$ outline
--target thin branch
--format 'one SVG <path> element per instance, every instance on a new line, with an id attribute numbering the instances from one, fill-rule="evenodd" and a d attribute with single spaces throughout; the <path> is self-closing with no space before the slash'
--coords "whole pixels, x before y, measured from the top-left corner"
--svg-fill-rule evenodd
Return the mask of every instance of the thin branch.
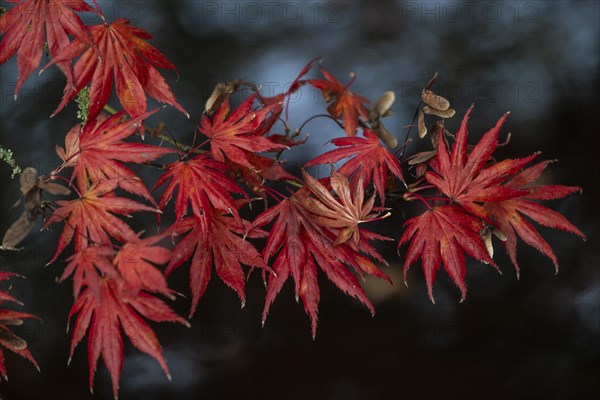
<path id="1" fill-rule="evenodd" d="M 144 127 L 144 131 L 149 134 L 153 137 L 169 143 L 179 150 L 187 153 L 191 153 L 202 154 L 207 152 L 206 150 L 194 149 L 193 147 L 177 142 L 169 130 L 169 135 L 166 135 L 161 132 L 157 132 L 157 128 L 152 128 Z M 102 109 L 112 115 L 115 115 L 118 111 L 108 104 Z"/>
<path id="2" fill-rule="evenodd" d="M 301 132 L 304 127 L 311 121 L 317 118 L 328 118 L 332 120 L 342 129 L 344 129 L 344 128 L 343 124 L 338 121 L 335 118 L 328 114 L 318 114 L 309 118 L 302 123 L 300 127 L 296 130 L 295 135 L 298 136 Z"/>

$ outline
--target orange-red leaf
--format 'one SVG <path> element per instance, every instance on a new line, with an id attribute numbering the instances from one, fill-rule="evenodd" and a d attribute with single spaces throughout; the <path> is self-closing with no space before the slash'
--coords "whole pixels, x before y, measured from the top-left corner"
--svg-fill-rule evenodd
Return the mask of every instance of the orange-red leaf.
<path id="1" fill-rule="evenodd" d="M 525 194 L 528 191 L 499 185 L 499 184 L 519 171 L 536 157 L 537 153 L 521 159 L 509 159 L 486 166 L 498 144 L 498 138 L 500 129 L 508 114 L 503 115 L 493 128 L 488 131 L 467 155 L 467 121 L 472 110 L 472 106 L 466 113 L 456 136 L 456 140 L 450 155 L 445 143 L 442 130 L 440 129 L 436 162 L 437 171 L 425 173 L 426 180 L 436 186 L 441 192 L 473 214 L 481 218 L 487 218 L 485 210 L 479 203 L 500 201 Z"/>
<path id="2" fill-rule="evenodd" d="M 71 35 L 83 43 L 92 41 L 81 20 L 74 11 L 81 12 L 94 10 L 83 0 L 48 0 L 44 1 L 34 0 L 9 0 L 9 2 L 17 4 L 0 17 L 0 33 L 5 34 L 0 46 L 0 65 L 5 62 L 16 53 L 18 53 L 17 60 L 19 77 L 14 92 L 16 97 L 23 83 L 38 66 L 41 60 L 45 42 L 47 43 L 49 54 L 53 58 L 62 52 L 70 44 L 68 35 Z M 57 65 L 67 73 L 68 65 L 62 61 Z"/>
<path id="3" fill-rule="evenodd" d="M 112 194 L 116 187 L 118 182 L 114 180 L 103 180 L 91 186 L 81 193 L 81 197 L 70 201 L 58 201 L 59 208 L 54 211 L 47 224 L 64 221 L 65 225 L 59 239 L 56 251 L 50 263 L 54 262 L 70 242 L 74 239 L 76 253 L 85 249 L 89 242 L 99 245 L 111 244 L 110 237 L 122 242 L 126 242 L 135 239 L 136 233 L 125 223 L 113 214 L 118 214 L 128 216 L 130 212 L 145 211 L 157 212 L 158 210 L 141 204 L 129 199 L 117 197 Z"/>
<path id="4" fill-rule="evenodd" d="M 211 213 L 212 208 L 226 212 L 237 214 L 237 207 L 231 193 L 246 195 L 236 182 L 229 178 L 225 173 L 228 169 L 226 164 L 213 159 L 207 154 L 201 154 L 189 160 L 180 161 L 169 164 L 165 173 L 160 176 L 153 189 L 158 188 L 168 181 L 167 185 L 159 201 L 159 208 L 163 209 L 170 200 L 177 188 L 175 204 L 175 216 L 179 220 L 188 213 L 188 202 L 191 206 L 193 214 L 199 217 Z"/>
<path id="5" fill-rule="evenodd" d="M 69 62 L 81 55 L 74 65 L 61 102 L 53 114 L 54 115 L 63 109 L 86 85 L 90 84 L 88 117 L 93 118 L 98 115 L 109 99 L 114 81 L 116 88 L 116 93 L 123 108 L 132 118 L 145 114 L 147 105 L 146 95 L 176 108 L 184 114 L 189 115 L 176 100 L 165 80 L 155 67 L 175 70 L 175 66 L 160 52 L 144 40 L 153 38 L 144 30 L 130 25 L 127 19 L 119 19 L 114 22 L 88 27 L 92 40 L 92 44 L 77 38 L 53 58 L 45 68 L 55 63 Z"/>
<path id="6" fill-rule="evenodd" d="M 168 297 L 173 297 L 170 288 L 169 290 L 164 274 L 155 266 L 167 264 L 171 258 L 171 251 L 164 247 L 156 245 L 157 243 L 166 237 L 166 234 L 164 234 L 141 239 L 137 238 L 124 244 L 117 253 L 114 259 L 114 263 L 122 278 L 124 288 L 132 294 L 135 294 L 142 290 L 161 294 Z"/>
<path id="7" fill-rule="evenodd" d="M 315 196 L 298 196 L 299 200 L 305 208 L 314 214 L 313 220 L 319 225 L 328 228 L 340 229 L 339 233 L 333 244 L 336 246 L 346 242 L 351 239 L 358 246 L 360 239 L 359 224 L 381 218 L 379 213 L 372 213 L 375 199 L 373 194 L 365 203 L 364 186 L 362 180 L 362 176 L 351 184 L 344 175 L 333 171 L 330 180 L 331 187 L 337 195 L 337 199 L 333 197 L 328 188 L 303 170 L 303 176 L 307 189 Z M 384 217 L 390 216 L 388 212 Z"/>
<path id="8" fill-rule="evenodd" d="M 337 171 L 349 178 L 358 175 L 362 176 L 362 180 L 365 186 L 372 181 L 377 192 L 382 201 L 385 202 L 385 191 L 388 174 L 388 171 L 403 181 L 402 171 L 398 159 L 383 146 L 373 131 L 366 129 L 364 131 L 365 138 L 355 137 L 345 137 L 333 139 L 332 143 L 341 148 L 335 149 L 316 157 L 305 164 L 306 167 L 323 164 L 333 164 L 345 158 L 354 157 L 344 163 L 342 167 Z"/>
<path id="9" fill-rule="evenodd" d="M 262 156 L 258 154 L 247 152 L 246 156 L 253 168 L 249 168 L 229 161 L 228 164 L 230 167 L 231 175 L 239 174 L 239 179 L 245 184 L 251 188 L 254 188 L 262 185 L 267 180 L 275 181 L 286 180 L 296 181 L 298 178 L 286 171 L 282 164 L 274 158 Z"/>
<path id="10" fill-rule="evenodd" d="M 288 104 L 289 102 L 289 96 L 294 93 L 308 81 L 304 80 L 301 80 L 309 71 L 321 58 L 317 57 L 308 62 L 298 74 L 294 80 L 289 86 L 287 91 L 276 95 L 264 97 L 260 95 L 258 97 L 261 102 L 266 105 L 281 103 L 288 97 Z"/>
<path id="11" fill-rule="evenodd" d="M 142 121 L 157 110 L 153 110 L 138 117 L 124 121 L 126 115 L 123 111 L 109 117 L 102 113 L 96 118 L 88 120 L 85 126 L 77 125 L 70 130 L 65 139 L 65 149 L 57 146 L 56 150 L 63 163 L 56 172 L 68 167 L 73 167 L 72 177 L 76 177 L 79 189 L 84 191 L 89 182 L 94 183 L 107 179 L 113 179 L 117 181 L 119 187 L 131 193 L 139 195 L 154 203 L 153 199 L 143 181 L 132 171 L 123 165 L 123 162 L 144 163 L 152 161 L 166 154 L 173 153 L 175 150 L 141 143 L 124 142 L 123 140 L 135 134 L 139 129 Z"/>
<path id="12" fill-rule="evenodd" d="M 547 200 L 561 198 L 575 192 L 581 191 L 580 187 L 547 185 L 537 186 L 532 186 L 546 167 L 552 161 L 544 161 L 522 171 L 505 184 L 506 187 L 517 189 L 528 189 L 528 194 L 500 202 L 486 203 L 485 208 L 492 218 L 496 226 L 506 237 L 503 244 L 516 270 L 518 277 L 519 273 L 519 266 L 517 260 L 517 235 L 526 243 L 535 248 L 543 254 L 550 258 L 558 272 L 558 262 L 550 246 L 524 216 L 544 226 L 570 232 L 586 239 L 585 235 L 562 215 L 532 200 Z"/>
<path id="13" fill-rule="evenodd" d="M 430 297 L 433 302 L 433 284 L 441 264 L 461 291 L 461 302 L 466 298 L 466 289 L 465 278 L 466 270 L 465 253 L 478 260 L 497 266 L 488 253 L 480 232 L 484 225 L 481 220 L 469 214 L 465 213 L 461 207 L 451 205 L 449 206 L 441 206 L 425 211 L 422 215 L 409 219 L 405 224 L 405 230 L 398 244 L 400 246 L 405 243 L 410 242 L 404 261 L 404 273 L 406 281 L 406 274 L 410 266 L 420 257 Z"/>
<path id="14" fill-rule="evenodd" d="M 211 146 L 211 153 L 214 159 L 224 162 L 226 158 L 233 162 L 248 168 L 254 168 L 252 164 L 248 159 L 247 153 L 263 152 L 287 148 L 286 145 L 274 142 L 261 135 L 265 133 L 263 124 L 267 123 L 270 127 L 272 121 L 268 118 L 275 110 L 281 108 L 280 104 L 273 104 L 257 110 L 251 110 L 257 94 L 252 94 L 237 108 L 230 113 L 229 96 L 225 99 L 214 115 L 211 120 L 207 115 L 203 115 L 199 129 L 201 133 L 209 138 Z"/>
<path id="15" fill-rule="evenodd" d="M 110 246 L 101 246 L 91 245 L 79 251 L 78 251 L 68 259 L 68 264 L 60 278 L 60 282 L 65 280 L 73 274 L 73 287 L 74 297 L 78 297 L 82 288 L 87 285 L 90 289 L 98 294 L 100 281 L 105 276 L 115 279 L 120 277 L 112 262 L 114 252 Z"/>
<path id="16" fill-rule="evenodd" d="M 296 194 L 289 199 L 285 199 L 265 211 L 254 220 L 253 225 L 260 227 L 274 221 L 262 254 L 266 261 L 275 256 L 273 267 L 275 274 L 269 275 L 263 318 L 263 325 L 270 307 L 290 275 L 294 279 L 296 296 L 302 299 L 306 313 L 310 316 L 313 338 L 316 334 L 320 294 L 317 279 L 317 266 L 326 274 L 329 279 L 345 293 L 359 299 L 374 314 L 374 308 L 361 287 L 356 276 L 348 269 L 349 265 L 359 272 L 379 276 L 383 275 L 370 260 L 359 254 L 357 250 L 345 244 L 333 245 L 336 235 L 331 235 L 327 229 L 319 226 L 309 211 L 303 207 Z"/>
<path id="17" fill-rule="evenodd" d="M 355 136 L 357 128 L 359 124 L 359 117 L 362 117 L 365 121 L 369 121 L 369 112 L 366 106 L 369 102 L 369 100 L 353 92 L 348 89 L 352 81 L 346 85 L 344 85 L 336 79 L 333 75 L 323 68 L 319 66 L 319 68 L 326 80 L 320 79 L 314 79 L 306 81 L 311 85 L 320 90 L 324 100 L 331 103 L 327 109 L 332 116 L 343 121 L 345 131 L 350 136 Z"/>
<path id="18" fill-rule="evenodd" d="M 77 314 L 72 335 L 71 348 L 71 358 L 75 348 L 87 333 L 88 337 L 89 384 L 91 391 L 98 359 L 102 357 L 111 375 L 114 396 L 117 397 L 124 350 L 122 332 L 126 335 L 134 346 L 139 350 L 155 358 L 170 379 L 169 370 L 163 357 L 161 347 L 157 337 L 153 331 L 143 318 L 156 322 L 175 322 L 189 326 L 186 320 L 178 316 L 161 300 L 145 292 L 141 292 L 129 297 L 119 290 L 119 284 L 109 279 L 104 279 L 100 282 L 98 295 L 93 291 L 86 289 L 75 302 L 69 314 L 69 319 Z"/>
<path id="19" fill-rule="evenodd" d="M 199 301 L 203 295 L 210 280 L 213 262 L 217 273 L 224 283 L 236 291 L 242 303 L 242 308 L 245 303 L 245 279 L 241 264 L 269 270 L 269 268 L 253 245 L 245 239 L 265 236 L 266 232 L 259 229 L 249 230 L 247 222 L 238 218 L 227 216 L 221 213 L 213 212 L 210 220 L 204 217 L 195 216 L 186 218 L 176 223 L 170 230 L 173 235 L 180 235 L 187 233 L 179 242 L 173 251 L 173 257 L 168 265 L 166 273 L 168 274 L 188 260 L 192 258 L 190 269 L 190 289 L 192 293 L 192 303 L 190 315 L 194 314 Z M 245 234 L 243 239 L 239 234 Z M 244 226 L 239 226 L 241 221 Z"/>

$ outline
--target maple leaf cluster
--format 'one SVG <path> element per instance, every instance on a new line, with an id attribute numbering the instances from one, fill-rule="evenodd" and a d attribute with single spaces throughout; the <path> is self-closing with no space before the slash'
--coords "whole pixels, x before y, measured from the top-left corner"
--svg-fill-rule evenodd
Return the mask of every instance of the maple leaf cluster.
<path id="1" fill-rule="evenodd" d="M 349 89 L 355 77 L 345 86 L 315 59 L 305 65 L 286 92 L 264 98 L 256 85 L 240 80 L 219 84 L 207 101 L 191 146 L 185 145 L 159 128 L 148 129 L 146 120 L 158 110 L 148 110 L 148 97 L 170 105 L 187 115 L 156 68 L 175 70 L 173 63 L 147 42 L 152 36 L 122 19 L 108 23 L 99 9 L 77 0 L 15 0 L 11 9 L 0 17 L 0 64 L 17 54 L 19 78 L 15 93 L 40 64 L 45 37 L 51 58 L 44 68 L 57 65 L 66 77 L 64 96 L 53 115 L 64 109 L 84 88 L 89 87 L 87 119 L 70 130 L 56 152 L 62 163 L 46 180 L 63 179 L 76 194 L 76 199 L 56 201 L 45 225 L 64 224 L 51 263 L 67 259 L 59 281 L 72 279 L 74 303 L 68 317 L 73 320 L 71 354 L 87 334 L 90 390 L 100 356 L 110 372 L 115 398 L 124 359 L 123 332 L 137 349 L 155 358 L 169 378 L 169 371 L 158 339 L 148 322 L 172 322 L 189 326 L 163 299 L 176 299 L 167 279 L 179 267 L 189 266 L 190 318 L 195 314 L 214 274 L 236 293 L 244 307 L 246 281 L 253 271 L 262 276 L 266 286 L 263 325 L 273 303 L 288 279 L 310 320 L 312 336 L 316 335 L 320 297 L 319 276 L 324 274 L 338 289 L 363 303 L 372 314 L 375 310 L 359 280 L 369 275 L 391 282 L 380 267 L 388 265 L 375 243 L 394 240 L 364 227 L 389 216 L 398 199 L 423 203 L 423 213 L 407 220 L 397 246 L 407 245 L 403 258 L 405 278 L 410 266 L 420 259 L 431 301 L 436 274 L 442 266 L 461 291 L 461 302 L 466 297 L 466 255 L 499 269 L 493 257 L 492 235 L 500 239 L 518 273 L 517 237 L 558 263 L 549 245 L 528 220 L 586 237 L 561 214 L 540 205 L 538 201 L 556 199 L 581 190 L 577 187 L 534 184 L 549 162 L 530 165 L 538 155 L 498 161 L 493 156 L 506 115 L 473 146 L 467 145 L 469 108 L 455 136 L 438 121 L 430 131 L 433 149 L 408 161 L 416 167 L 416 181 L 402 166 L 404 150 L 398 155 L 396 137 L 386 129 L 381 120 L 390 115 L 395 96 L 390 90 L 374 103 Z M 305 142 L 296 139 L 305 125 L 293 131 L 289 125 L 290 96 L 307 84 L 321 91 L 329 117 L 338 124 L 343 135 L 330 141 L 337 148 L 308 160 L 297 177 L 285 169 L 282 153 Z M 36 364 L 21 340 L 5 327 L 31 315 L 0 310 L 0 343 Z M 431 82 L 422 92 L 425 105 L 419 114 L 419 135 L 425 137 L 424 114 L 450 118 L 455 114 L 448 101 L 430 91 Z M 127 222 L 132 213 L 153 213 L 161 225 L 165 213 L 172 223 L 153 234 L 138 232 Z M 161 174 L 151 189 L 127 164 L 160 168 Z M 85 27 L 75 12 L 94 12 L 101 16 L 102 24 Z M 305 170 L 316 165 L 331 165 L 331 175 L 318 180 Z M 264 200 L 265 209 L 252 219 L 248 211 L 256 196 Z M 114 88 L 123 110 L 115 112 L 107 103 Z M 242 102 L 232 107 L 233 93 L 242 93 L 242 87 L 251 90 Z M 322 78 L 305 78 L 312 70 L 318 70 Z M 146 132 L 151 140 L 162 139 L 159 145 L 146 143 Z M 283 134 L 276 132 L 278 121 L 283 121 Z M 157 202 L 151 191 L 163 189 Z M 13 300 L 7 294 L 0 292 L 0 300 Z M 0 352 L 0 372 L 6 373 Z M 196 146 L 197 135 L 207 140 Z M 0 272 L 0 281 L 10 276 Z"/>
<path id="2" fill-rule="evenodd" d="M 464 116 L 450 153 L 442 128 L 438 132 L 436 157 L 430 160 L 424 178 L 443 196 L 434 202 L 424 214 L 406 221 L 405 230 L 398 245 L 409 243 L 404 264 L 405 273 L 420 256 L 431 300 L 433 301 L 432 286 L 441 264 L 461 291 L 461 301 L 465 299 L 466 254 L 482 262 L 498 268 L 493 259 L 493 250 L 490 233 L 494 231 L 503 243 L 518 273 L 519 269 L 516 259 L 516 233 L 524 241 L 552 259 L 558 269 L 556 259 L 549 245 L 526 219 L 521 214 L 526 215 L 542 225 L 571 232 L 585 239 L 585 235 L 561 215 L 532 201 L 533 199 L 544 200 L 562 197 L 582 189 L 578 187 L 556 186 L 536 186 L 535 182 L 548 162 L 542 162 L 531 167 L 526 168 L 540 153 L 536 153 L 520 159 L 492 160 L 492 154 L 498 145 L 499 131 L 508 114 L 504 115 L 481 139 L 469 152 L 467 144 L 468 128 L 468 119 L 473 107 Z M 414 187 L 414 194 L 421 189 Z"/>

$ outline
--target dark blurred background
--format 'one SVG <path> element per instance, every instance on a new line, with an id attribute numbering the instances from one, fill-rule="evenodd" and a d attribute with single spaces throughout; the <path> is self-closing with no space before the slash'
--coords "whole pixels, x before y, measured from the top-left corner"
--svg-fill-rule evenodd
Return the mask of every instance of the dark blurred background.
<path id="1" fill-rule="evenodd" d="M 394 287 L 369 279 L 364 283 L 378 311 L 375 317 L 320 275 L 321 295 L 319 331 L 313 342 L 308 317 L 294 299 L 290 281 L 273 306 L 265 328 L 260 325 L 264 288 L 257 274 L 247 284 L 248 302 L 242 311 L 236 295 L 217 279 L 212 280 L 190 328 L 165 324 L 155 325 L 174 379 L 169 383 L 155 361 L 127 345 L 120 394 L 123 399 L 423 399 L 592 399 L 600 395 L 600 254 L 598 236 L 598 152 L 600 7 L 598 1 L 277 1 L 99 1 L 109 21 L 124 17 L 156 36 L 152 43 L 179 67 L 179 75 L 163 71 L 178 99 L 192 116 L 189 121 L 171 107 L 160 111 L 149 124 L 164 121 L 179 140 L 190 141 L 214 83 L 239 78 L 260 84 L 268 95 L 283 91 L 309 59 L 322 55 L 326 67 L 345 82 L 352 71 L 358 75 L 352 89 L 374 100 L 386 90 L 396 91 L 394 114 L 385 125 L 401 139 L 419 101 L 420 90 L 436 70 L 441 75 L 433 90 L 450 99 L 458 115 L 446 125 L 453 131 L 470 103 L 477 104 L 469 124 L 473 141 L 509 109 L 512 113 L 502 132 L 513 132 L 510 145 L 499 150 L 499 156 L 520 157 L 541 149 L 543 159 L 560 159 L 546 171 L 543 182 L 583 186 L 584 193 L 550 203 L 589 236 L 586 243 L 567 233 L 539 228 L 556 252 L 561 268 L 556 276 L 551 261 L 523 244 L 518 249 L 522 272 L 519 282 L 506 256 L 499 256 L 504 275 L 478 263 L 468 264 L 468 299 L 459 305 L 459 292 L 442 271 L 435 284 L 436 306 L 429 301 L 420 266 L 408 272 L 408 288 L 402 283 L 401 264 L 394 247 L 382 249 L 392 265 L 384 270 L 394 278 Z M 16 330 L 27 339 L 43 373 L 16 356 L 5 352 L 10 382 L 0 382 L 0 399 L 88 399 L 86 344 L 81 344 L 68 368 L 69 337 L 64 333 L 72 300 L 70 283 L 56 284 L 65 261 L 43 268 L 53 253 L 60 228 L 51 232 L 35 230 L 26 240 L 22 252 L 0 254 L 0 269 L 22 273 L 29 279 L 12 281 L 12 293 L 25 302 L 23 310 L 39 315 L 44 322 L 31 321 Z M 47 173 L 59 163 L 53 148 L 76 122 L 73 104 L 53 119 L 47 119 L 60 100 L 64 79 L 55 69 L 30 78 L 16 102 L 11 99 L 17 74 L 14 59 L 1 67 L 0 144 L 13 150 L 18 163 Z M 304 130 L 311 135 L 308 144 L 284 155 L 292 169 L 328 147 L 325 142 L 342 134 L 332 122 L 318 119 Z M 22 210 L 9 208 L 19 197 L 18 186 L 2 164 L 0 207 L 0 232 L 4 232 Z M 319 96 L 307 86 L 292 99 L 290 111 L 292 129 L 325 107 Z M 112 399 L 108 372 L 100 362 L 93 399 Z M 379 225 L 380 232 L 399 238 L 405 205 L 397 206 L 394 217 Z M 186 294 L 188 269 L 182 266 L 170 279 L 172 287 Z M 154 232 L 153 219 L 135 218 L 138 227 Z M 173 307 L 187 316 L 189 302 L 179 298 Z M 137 169 L 151 185 L 156 178 L 156 171 Z M 427 147 L 422 143 L 412 142 L 409 153 Z M 100 23 L 96 17 L 84 15 L 85 24 Z"/>

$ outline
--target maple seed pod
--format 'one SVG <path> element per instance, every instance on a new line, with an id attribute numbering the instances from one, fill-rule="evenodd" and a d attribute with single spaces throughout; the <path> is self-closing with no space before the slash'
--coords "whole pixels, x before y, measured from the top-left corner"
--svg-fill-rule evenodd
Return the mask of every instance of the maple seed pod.
<path id="1" fill-rule="evenodd" d="M 440 131 L 442 131 L 444 135 L 444 137 L 449 136 L 451 136 L 449 132 L 445 129 L 444 124 L 444 120 L 439 120 L 437 121 L 436 121 L 431 125 L 429 129 L 431 142 L 434 149 L 437 149 L 438 146 L 439 136 Z"/>
<path id="2" fill-rule="evenodd" d="M 434 84 L 437 79 L 439 75 L 438 72 L 435 72 L 435 73 L 431 79 L 429 81 L 424 90 L 427 90 L 432 87 L 433 83 Z"/>
<path id="3" fill-rule="evenodd" d="M 383 124 L 379 122 L 377 125 L 373 127 L 373 130 L 378 137 L 389 147 L 392 148 L 396 148 L 398 144 L 398 140 L 385 128 Z"/>
<path id="4" fill-rule="evenodd" d="M 395 100 L 395 93 L 392 91 L 387 91 L 378 99 L 371 110 L 370 118 L 372 121 L 383 117 L 387 117 L 391 115 L 391 107 Z"/>
<path id="5" fill-rule="evenodd" d="M 210 116 L 212 116 L 226 95 L 227 95 L 225 83 L 218 83 L 213 90 L 210 96 L 207 100 L 205 104 L 205 113 Z"/>
<path id="6" fill-rule="evenodd" d="M 20 319 L 16 319 L 12 320 L 7 320 L 3 321 L 3 324 L 6 326 L 22 326 L 24 322 Z M 25 305 L 22 303 L 23 302 L 17 301 L 15 303 L 21 306 Z"/>
<path id="7" fill-rule="evenodd" d="M 455 114 L 455 110 L 451 108 L 444 110 L 435 109 L 435 108 L 428 106 L 424 106 L 422 110 L 425 114 L 431 115 L 435 115 L 445 119 L 450 118 L 452 118 Z"/>
<path id="8" fill-rule="evenodd" d="M 487 251 L 491 259 L 494 255 L 494 252 L 492 240 L 492 229 L 488 226 L 487 225 L 481 230 L 480 235 L 484 242 Z"/>
<path id="9" fill-rule="evenodd" d="M 420 178 L 424 176 L 427 171 L 428 167 L 428 164 L 424 163 L 419 163 L 421 164 L 417 164 L 415 168 L 415 176 L 418 178 Z"/>
<path id="10" fill-rule="evenodd" d="M 210 96 L 207 100 L 205 104 L 205 112 L 208 116 L 212 116 L 219 107 L 226 97 L 238 89 L 240 85 L 240 80 L 228 82 L 221 82 L 216 85 L 215 86 Z"/>
<path id="11" fill-rule="evenodd" d="M 0 341 L 4 342 L 5 346 L 9 349 L 13 351 L 21 351 L 27 349 L 28 346 L 26 341 L 21 338 L 8 329 L 0 329 Z M 4 325 L 11 325 L 6 322 L 5 324 L 3 320 Z"/>
<path id="12" fill-rule="evenodd" d="M 419 110 L 418 117 L 418 132 L 420 139 L 424 138 L 427 134 L 427 129 L 425 125 L 424 117 L 424 113 L 423 110 Z"/>
<path id="13" fill-rule="evenodd" d="M 21 249 L 16 246 L 27 236 L 34 226 L 38 216 L 42 213 L 47 206 L 42 197 L 42 191 L 44 190 L 56 195 L 66 195 L 70 194 L 70 189 L 59 184 L 44 180 L 43 177 L 38 177 L 38 171 L 32 167 L 27 167 L 21 172 L 20 179 L 20 189 L 22 196 L 13 207 L 23 202 L 24 209 L 20 216 L 8 229 L 5 233 L 0 246 L 1 250 L 17 251 Z"/>
<path id="14" fill-rule="evenodd" d="M 503 242 L 507 241 L 508 238 L 507 237 L 504 233 L 499 230 L 495 228 L 492 230 L 492 234 L 497 237 L 497 238 Z"/>
<path id="15" fill-rule="evenodd" d="M 443 111 L 447 110 L 450 106 L 450 102 L 445 98 L 438 95 L 435 95 L 432 91 L 428 90 L 424 90 L 421 96 L 421 100 L 426 104 L 435 109 Z"/>
<path id="16" fill-rule="evenodd" d="M 430 160 L 431 159 L 437 155 L 437 149 L 420 153 L 417 154 L 412 158 L 408 161 L 408 165 L 414 165 L 423 163 Z"/>

